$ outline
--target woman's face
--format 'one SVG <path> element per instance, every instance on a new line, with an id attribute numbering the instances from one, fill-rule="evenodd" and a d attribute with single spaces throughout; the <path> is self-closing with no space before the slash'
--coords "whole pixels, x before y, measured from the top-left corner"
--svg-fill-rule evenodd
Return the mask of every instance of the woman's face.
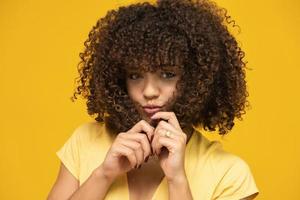
<path id="1" fill-rule="evenodd" d="M 170 67 L 172 68 L 165 68 L 152 73 L 150 72 L 140 72 L 133 70 L 126 70 L 126 83 L 128 94 L 133 101 L 137 110 L 143 119 L 150 123 L 151 121 L 150 117 L 155 113 L 159 111 L 172 111 L 172 106 L 177 96 L 179 91 L 176 90 L 176 85 L 179 80 L 181 76 L 180 70 Z"/>

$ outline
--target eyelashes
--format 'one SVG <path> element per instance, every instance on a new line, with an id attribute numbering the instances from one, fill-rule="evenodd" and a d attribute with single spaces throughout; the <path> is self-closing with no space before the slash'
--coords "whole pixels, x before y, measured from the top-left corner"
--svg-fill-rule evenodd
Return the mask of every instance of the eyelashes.
<path id="1" fill-rule="evenodd" d="M 127 75 L 128 78 L 132 80 L 137 80 L 135 79 L 139 78 L 139 75 L 136 73 L 131 73 Z"/>
<path id="2" fill-rule="evenodd" d="M 161 75 L 165 78 L 172 78 L 176 76 L 176 74 L 172 72 L 162 72 Z"/>
<path id="3" fill-rule="evenodd" d="M 177 74 L 173 72 L 161 72 L 160 75 L 163 79 L 171 79 L 177 76 Z M 138 73 L 128 73 L 127 78 L 132 80 L 136 80 L 140 78 L 142 78 L 142 76 Z"/>

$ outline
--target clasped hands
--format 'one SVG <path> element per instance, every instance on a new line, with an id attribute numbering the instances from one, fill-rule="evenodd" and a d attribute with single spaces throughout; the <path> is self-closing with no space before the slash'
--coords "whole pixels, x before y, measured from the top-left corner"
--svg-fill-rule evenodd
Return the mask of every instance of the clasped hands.
<path id="1" fill-rule="evenodd" d="M 151 116 L 151 120 L 156 120 L 161 119 L 155 128 L 151 126 L 146 121 L 142 120 L 138 123 L 131 129 L 126 133 L 139 133 L 143 132 L 147 135 L 150 145 L 151 153 L 144 153 L 144 161 L 148 160 L 149 156 L 156 155 L 159 159 L 159 163 L 167 178 L 169 177 L 171 178 L 179 174 L 185 175 L 184 166 L 184 160 L 187 136 L 182 130 L 174 112 L 158 112 Z M 137 168 L 141 166 L 141 164 L 137 165 L 139 166 L 134 166 Z"/>
<path id="2" fill-rule="evenodd" d="M 134 168 L 139 168 L 151 156 L 157 156 L 161 167 L 165 175 L 166 179 L 170 182 L 181 182 L 179 180 L 183 180 L 186 178 L 184 165 L 187 136 L 182 130 L 177 119 L 175 114 L 172 112 L 158 112 L 151 116 L 151 120 L 160 120 L 155 129 L 143 119 L 126 132 L 122 132 L 117 135 L 113 143 L 107 153 L 103 163 L 98 167 L 99 171 L 103 172 L 108 179 L 113 179 L 122 174 L 126 173 Z"/>

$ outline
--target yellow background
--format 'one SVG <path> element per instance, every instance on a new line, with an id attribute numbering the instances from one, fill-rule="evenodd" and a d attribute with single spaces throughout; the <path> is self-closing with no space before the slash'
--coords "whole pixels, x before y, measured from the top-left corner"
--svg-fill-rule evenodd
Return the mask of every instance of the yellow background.
<path id="1" fill-rule="evenodd" d="M 55 180 L 58 171 L 59 161 L 55 153 L 63 144 L 77 126 L 84 122 L 94 120 L 86 113 L 86 107 L 83 100 L 73 103 L 69 100 L 74 88 L 74 80 L 77 75 L 76 67 L 79 60 L 79 53 L 83 48 L 83 43 L 96 20 L 105 14 L 107 10 L 132 1 L 106 1 L 102 0 L 70 1 L 61 1 L 55 0 L 47 1 L 29 0 L 17 1 L 1 0 L 0 5 L 0 102 L 1 109 L 0 128 L 0 175 L 1 179 L 0 188 L 0 199 L 24 199 L 32 200 L 45 199 Z M 236 36 L 245 51 L 248 67 L 252 69 L 247 71 L 248 89 L 250 94 L 249 99 L 252 106 L 245 116 L 243 121 L 238 121 L 232 132 L 222 141 L 225 149 L 236 154 L 245 159 L 251 168 L 260 192 L 258 199 L 270 199 L 275 200 L 290 199 L 300 199 L 300 149 L 298 145 L 300 138 L 299 104 L 300 68 L 299 55 L 300 37 L 300 3 L 296 0 L 267 0 L 263 1 L 253 0 L 217 0 L 218 5 L 226 7 L 241 28 L 241 33 Z M 217 136 L 204 134 L 211 139 L 221 139 Z"/>

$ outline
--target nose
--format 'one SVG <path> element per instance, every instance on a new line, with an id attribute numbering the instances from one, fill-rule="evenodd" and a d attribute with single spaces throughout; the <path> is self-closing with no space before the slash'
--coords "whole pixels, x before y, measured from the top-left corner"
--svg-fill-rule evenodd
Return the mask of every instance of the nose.
<path id="1" fill-rule="evenodd" d="M 150 75 L 151 76 L 149 76 L 145 79 L 145 83 L 143 91 L 143 96 L 147 99 L 153 99 L 158 97 L 160 92 L 159 85 L 159 84 L 158 80 L 154 80 L 156 79 Z"/>

